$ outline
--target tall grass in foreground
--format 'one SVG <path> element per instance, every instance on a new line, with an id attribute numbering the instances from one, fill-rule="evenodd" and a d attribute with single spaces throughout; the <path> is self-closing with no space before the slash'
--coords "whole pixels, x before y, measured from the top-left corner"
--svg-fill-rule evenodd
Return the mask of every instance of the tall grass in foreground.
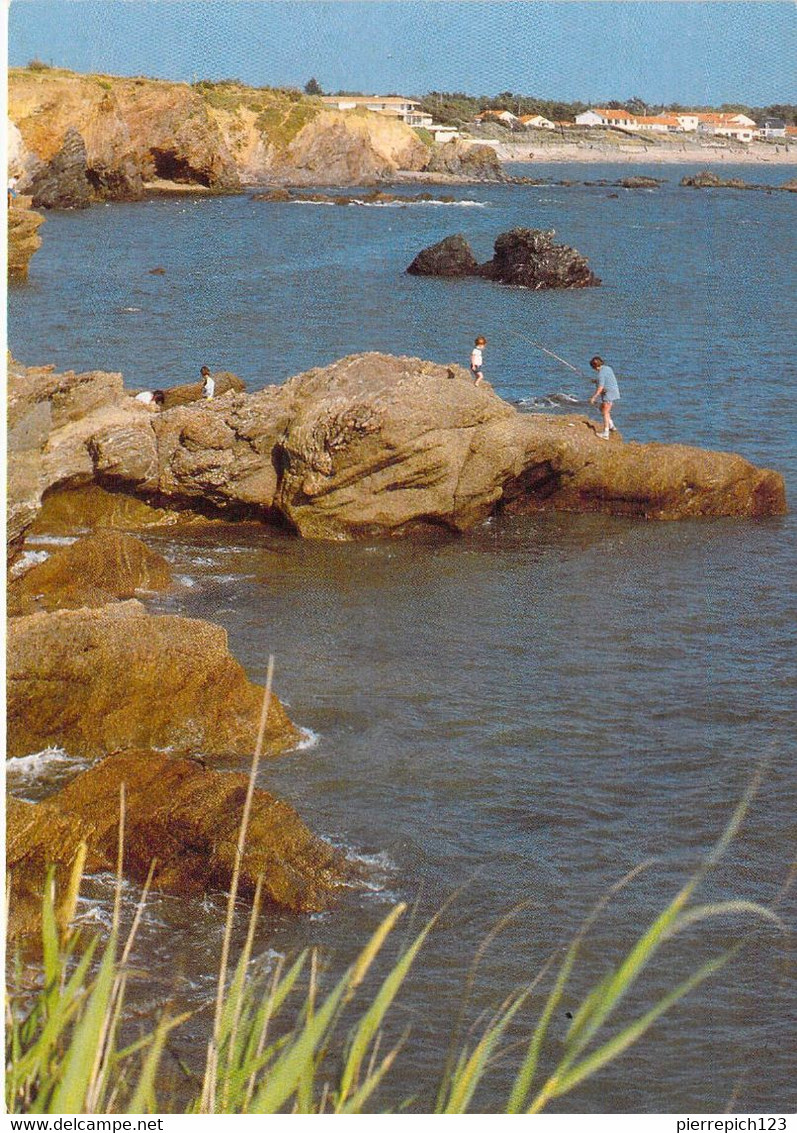
<path id="1" fill-rule="evenodd" d="M 290 966 L 279 963 L 269 980 L 252 980 L 248 973 L 261 897 L 258 886 L 243 948 L 230 976 L 228 970 L 238 870 L 233 875 L 217 989 L 216 1010 L 208 1040 L 204 1075 L 196 1083 L 190 1113 L 359 1113 L 367 1110 L 370 1100 L 399 1057 L 408 1034 L 383 1051 L 386 1016 L 434 924 L 434 918 L 404 947 L 373 993 L 363 994 L 363 981 L 406 908 L 396 905 L 331 990 L 322 991 L 317 953 L 304 951 Z M 48 877 L 42 904 L 43 984 L 37 992 L 12 991 L 7 998 L 6 1101 L 10 1112 L 63 1113 L 96 1112 L 162 1112 L 164 1099 L 157 1094 L 162 1058 L 169 1036 L 190 1017 L 163 1015 L 150 1032 L 125 1047 L 119 1042 L 130 956 L 150 884 L 144 889 L 124 945 L 120 938 L 121 883 L 117 891 L 110 937 L 101 956 L 96 938 L 85 943 L 72 923 L 85 856 L 83 847 L 59 904 L 52 874 Z M 693 904 L 694 891 L 736 834 L 755 790 L 754 781 L 708 858 L 632 945 L 614 969 L 591 988 L 574 1011 L 564 1042 L 549 1043 L 549 1029 L 573 977 L 586 936 L 614 894 L 634 879 L 642 866 L 628 874 L 597 904 L 567 947 L 552 956 L 534 980 L 509 996 L 474 1039 L 453 1051 L 441 1074 L 435 1109 L 439 1113 L 466 1113 L 499 1054 L 511 1025 L 516 1036 L 533 993 L 549 988 L 537 1019 L 526 1020 L 526 1036 L 513 1082 L 501 1108 L 508 1113 L 537 1113 L 628 1050 L 673 1005 L 733 958 L 740 943 L 716 955 L 665 992 L 631 1022 L 611 1027 L 617 1009 L 665 944 L 687 929 L 722 915 L 749 915 L 779 924 L 774 912 L 747 900 Z M 262 721 L 238 846 L 240 862 L 267 711 L 272 670 L 270 666 Z M 120 803 L 120 880 L 124 822 L 124 797 Z"/>

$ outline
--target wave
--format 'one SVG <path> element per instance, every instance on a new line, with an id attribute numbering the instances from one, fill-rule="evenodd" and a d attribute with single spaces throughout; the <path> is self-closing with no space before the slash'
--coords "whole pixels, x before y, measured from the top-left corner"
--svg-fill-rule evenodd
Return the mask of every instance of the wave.
<path id="1" fill-rule="evenodd" d="M 298 725 L 301 738 L 291 750 L 299 752 L 311 750 L 318 746 L 320 742 L 320 734 L 308 728 Z"/>
<path id="2" fill-rule="evenodd" d="M 77 769 L 87 765 L 87 761 L 83 758 L 72 756 L 62 748 L 49 746 L 43 750 L 23 756 L 11 757 L 6 762 L 6 776 L 22 783 L 35 781 L 56 764 L 69 764 Z"/>
<path id="3" fill-rule="evenodd" d="M 581 398 L 567 392 L 557 392 L 545 395 L 534 396 L 518 399 L 517 404 L 525 408 L 540 409 L 561 408 L 584 404 Z"/>

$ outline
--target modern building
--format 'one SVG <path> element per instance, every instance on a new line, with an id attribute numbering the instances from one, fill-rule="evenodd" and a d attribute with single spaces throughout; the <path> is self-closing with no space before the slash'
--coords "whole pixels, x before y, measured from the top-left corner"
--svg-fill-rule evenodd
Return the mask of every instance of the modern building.
<path id="1" fill-rule="evenodd" d="M 627 111 L 603 108 L 593 108 L 576 116 L 575 121 L 576 125 L 614 127 L 629 129 L 634 127 L 636 116 Z"/>
<path id="2" fill-rule="evenodd" d="M 728 137 L 746 143 L 752 141 L 754 136 L 758 129 L 755 122 L 744 114 L 714 113 L 700 113 L 698 117 L 698 132 L 704 134 Z"/>
<path id="3" fill-rule="evenodd" d="M 519 127 L 522 121 L 515 115 L 509 111 L 505 110 L 486 110 L 476 115 L 475 121 L 482 122 L 498 121 L 505 125 L 512 127 Z"/>
<path id="4" fill-rule="evenodd" d="M 396 117 L 410 126 L 430 128 L 433 123 L 433 116 L 420 112 L 420 102 L 401 96 L 374 96 L 322 96 L 322 102 L 341 111 L 364 109 L 391 117 Z"/>

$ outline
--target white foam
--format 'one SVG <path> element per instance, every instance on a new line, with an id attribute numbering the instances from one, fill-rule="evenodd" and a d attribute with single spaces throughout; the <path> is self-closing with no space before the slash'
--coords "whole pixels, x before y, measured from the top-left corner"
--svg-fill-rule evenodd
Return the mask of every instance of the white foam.
<path id="1" fill-rule="evenodd" d="M 33 535 L 26 538 L 27 544 L 33 546 L 45 546 L 49 545 L 58 546 L 67 546 L 71 545 L 77 541 L 78 536 Z"/>
<path id="2" fill-rule="evenodd" d="M 189 576 L 185 575 L 177 576 L 177 581 L 182 585 L 188 588 L 192 588 L 196 586 L 196 581 Z"/>
<path id="3" fill-rule="evenodd" d="M 69 755 L 64 749 L 57 747 L 48 747 L 40 751 L 28 755 L 9 758 L 6 763 L 6 774 L 22 781 L 28 782 L 38 779 L 51 765 L 68 763 L 78 767 L 85 766 L 86 760 Z"/>
<path id="4" fill-rule="evenodd" d="M 11 579 L 19 577 L 27 572 L 30 568 L 38 563 L 45 561 L 49 556 L 48 552 L 44 551 L 24 551 L 19 560 L 17 560 L 9 571 Z"/>
<path id="5" fill-rule="evenodd" d="M 320 735 L 309 728 L 299 726 L 299 729 L 301 737 L 292 750 L 297 751 L 305 751 L 313 749 L 318 746 L 320 739 Z M 283 704 L 288 703 L 283 699 Z"/>

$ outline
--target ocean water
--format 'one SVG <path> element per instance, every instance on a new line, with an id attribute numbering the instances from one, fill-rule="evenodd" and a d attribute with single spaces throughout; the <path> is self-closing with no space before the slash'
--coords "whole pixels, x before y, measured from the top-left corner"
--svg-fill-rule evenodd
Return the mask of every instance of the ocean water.
<path id="1" fill-rule="evenodd" d="M 307 736 L 301 750 L 263 767 L 260 784 L 291 801 L 312 828 L 365 864 L 370 881 L 321 917 L 264 914 L 255 945 L 262 964 L 315 943 L 329 956 L 330 980 L 397 899 L 411 903 L 415 925 L 450 899 L 400 998 L 392 1028 L 412 1034 L 376 1103 L 427 1111 L 461 1009 L 464 1029 L 538 971 L 615 881 L 643 861 L 650 864 L 603 912 L 586 941 L 574 980 L 552 1022 L 554 1051 L 565 1035 L 568 1011 L 663 907 L 719 834 L 758 767 L 763 781 L 738 838 L 701 887 L 703 901 L 743 897 L 773 905 L 793 927 L 793 902 L 782 891 L 794 853 L 794 519 L 654 524 L 593 516 L 497 517 L 461 539 L 333 545 L 306 543 L 254 526 L 144 536 L 172 562 L 178 585 L 149 606 L 219 622 L 253 680 L 263 681 L 268 653 L 276 654 L 276 689 Z M 616 420 L 626 436 L 729 448 L 784 473 L 792 504 L 797 490 L 792 351 L 795 198 L 789 194 L 680 190 L 684 168 L 523 167 L 522 172 L 590 180 L 645 172 L 668 179 L 657 191 L 545 186 L 446 186 L 456 204 L 349 208 L 253 202 L 246 197 L 168 200 L 49 215 L 28 285 L 9 294 L 9 346 L 22 362 L 119 369 L 133 388 L 193 379 L 201 363 L 238 372 L 253 389 L 357 350 L 382 350 L 465 364 L 476 333 L 487 335 L 486 375 L 500 393 L 529 412 L 581 405 L 593 387 L 530 344 L 539 342 L 580 368 L 598 351 L 616 368 L 623 394 Z M 787 931 L 725 917 L 670 942 L 619 1013 L 618 1024 L 647 1009 L 655 992 L 734 939 L 747 942 L 731 965 L 672 1010 L 635 1049 L 551 1108 L 579 1112 L 761 1112 L 793 1110 L 793 987 Z M 485 260 L 497 234 L 517 225 L 548 228 L 587 255 L 604 286 L 577 292 L 528 293 L 477 281 L 422 280 L 403 274 L 417 250 L 459 231 Z M 200 902 L 154 897 L 139 940 L 136 963 L 148 973 L 137 1002 L 202 1005 L 211 998 L 223 918 L 223 894 Z M 82 767 L 57 751 L 9 767 L 9 785 L 26 798 L 43 797 Z M 501 1108 L 513 1062 L 510 1056 L 497 1066 L 475 1103 L 484 1112 Z M 109 901 L 109 879 L 98 877 L 87 885 L 85 918 L 101 923 Z M 492 927 L 515 911 L 483 956 L 466 1007 L 462 988 L 473 960 Z M 189 1062 L 195 1056 L 202 1014 L 174 1045 Z M 519 1042 L 545 999 L 541 989 L 509 1037 Z M 747 180 L 786 180 L 789 169 L 739 169 Z"/>

